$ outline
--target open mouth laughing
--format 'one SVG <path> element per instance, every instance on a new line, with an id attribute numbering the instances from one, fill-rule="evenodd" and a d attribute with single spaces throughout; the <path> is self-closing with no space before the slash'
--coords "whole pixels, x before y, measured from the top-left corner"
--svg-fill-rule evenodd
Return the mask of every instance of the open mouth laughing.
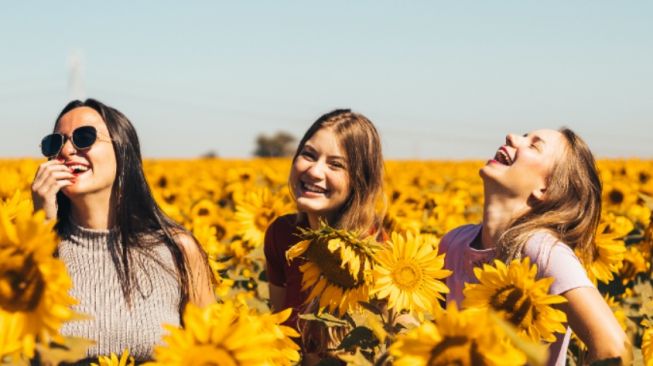
<path id="1" fill-rule="evenodd" d="M 65 164 L 70 170 L 71 168 L 71 173 L 76 176 L 78 176 L 85 173 L 91 169 L 88 165 L 76 162 L 69 162 Z"/>
<path id="2" fill-rule="evenodd" d="M 497 152 L 495 155 L 494 160 L 499 163 L 503 165 L 509 166 L 513 164 L 514 160 L 513 159 L 508 152 L 506 148 L 502 146 Z"/>

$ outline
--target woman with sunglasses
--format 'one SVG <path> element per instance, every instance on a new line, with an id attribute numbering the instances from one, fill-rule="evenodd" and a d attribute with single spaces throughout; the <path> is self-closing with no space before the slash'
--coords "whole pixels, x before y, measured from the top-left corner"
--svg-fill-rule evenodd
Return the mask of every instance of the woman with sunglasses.
<path id="1" fill-rule="evenodd" d="M 73 101 L 66 105 L 56 120 L 53 132 L 41 141 L 41 151 L 49 160 L 39 167 L 32 186 L 34 209 L 44 209 L 48 218 L 58 220 L 55 227 L 61 239 L 57 254 L 65 264 L 73 282 L 72 294 L 80 303 L 74 307 L 78 312 L 90 315 L 92 319 L 67 323 L 62 328 L 62 334 L 92 339 L 97 343 L 86 354 L 91 359 L 114 352 L 120 355 L 126 348 L 139 361 L 151 360 L 153 346 L 158 343 L 163 332 L 162 324 L 181 324 L 180 315 L 188 301 L 204 306 L 214 301 L 209 267 L 204 253 L 190 233 L 167 217 L 155 203 L 144 176 L 137 133 L 129 120 L 119 111 L 93 99 Z"/>

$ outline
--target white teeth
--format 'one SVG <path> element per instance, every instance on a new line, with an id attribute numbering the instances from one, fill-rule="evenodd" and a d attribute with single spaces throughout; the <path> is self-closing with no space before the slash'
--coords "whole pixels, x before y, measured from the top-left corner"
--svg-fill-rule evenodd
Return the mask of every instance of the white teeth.
<path id="1" fill-rule="evenodd" d="M 512 160 L 510 156 L 504 151 L 500 149 L 501 150 L 498 150 L 496 156 L 495 154 L 495 159 L 501 163 L 505 165 L 510 165 L 512 164 Z"/>
<path id="2" fill-rule="evenodd" d="M 308 191 L 310 192 L 319 193 L 323 194 L 327 192 L 327 190 L 315 185 L 303 182 L 303 188 Z"/>
<path id="3" fill-rule="evenodd" d="M 76 172 L 84 172 L 89 170 L 90 169 L 86 166 L 82 165 L 70 165 L 69 168 Z"/>

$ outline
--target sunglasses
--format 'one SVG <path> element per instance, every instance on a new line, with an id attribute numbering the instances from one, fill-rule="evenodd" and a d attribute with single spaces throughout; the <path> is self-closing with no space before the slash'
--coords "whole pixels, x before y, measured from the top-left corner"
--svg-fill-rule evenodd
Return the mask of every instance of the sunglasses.
<path id="1" fill-rule="evenodd" d="M 58 155 L 63 147 L 67 139 L 70 139 L 74 147 L 78 150 L 83 150 L 88 149 L 97 141 L 107 141 L 105 140 L 99 140 L 96 128 L 92 126 L 83 126 L 75 129 L 70 137 L 60 133 L 55 133 L 45 136 L 41 141 L 40 147 L 43 155 L 48 158 L 52 158 Z"/>

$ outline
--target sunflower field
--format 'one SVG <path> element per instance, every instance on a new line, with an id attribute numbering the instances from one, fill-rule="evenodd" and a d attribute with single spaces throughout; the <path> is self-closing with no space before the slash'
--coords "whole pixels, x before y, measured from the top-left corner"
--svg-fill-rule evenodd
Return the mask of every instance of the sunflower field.
<path id="1" fill-rule="evenodd" d="M 566 330 L 566 314 L 554 307 L 566 299 L 548 294 L 552 279 L 535 279 L 536 268 L 527 258 L 507 264 L 497 262 L 474 269 L 479 283 L 465 287 L 463 308 L 444 304 L 450 272 L 444 269 L 444 255 L 438 255 L 439 240 L 445 233 L 461 225 L 481 222 L 483 189 L 478 173 L 482 161 L 387 161 L 386 166 L 386 197 L 384 227 L 389 237 L 383 242 L 325 226 L 303 232 L 303 240 L 286 252 L 289 262 L 302 257 L 303 286 L 310 294 L 308 312 L 300 316 L 307 332 L 324 341 L 321 365 L 456 365 L 542 365 L 546 359 L 546 345 Z M 284 324 L 291 311 L 269 312 L 263 243 L 266 227 L 278 217 L 295 211 L 287 182 L 291 162 L 287 159 L 263 159 L 241 160 L 204 159 L 196 160 L 150 160 L 145 163 L 146 177 L 161 208 L 191 231 L 206 252 L 216 283 L 217 304 L 202 309 L 189 304 L 184 313 L 185 329 L 164 325 L 168 333 L 155 350 L 152 365 L 292 365 L 300 363 L 298 332 Z M 59 335 L 60 324 L 84 317 L 71 309 L 76 300 L 68 295 L 72 284 L 62 263 L 53 256 L 58 241 L 42 212 L 32 213 L 30 185 L 41 159 L 0 160 L 0 364 L 26 364 L 35 357 L 50 365 L 82 358 L 89 341 Z M 630 338 L 636 364 L 653 365 L 653 280 L 650 261 L 653 244 L 653 160 L 601 160 L 599 166 L 603 183 L 603 212 L 597 234 L 595 258 L 583 264 Z M 586 347 L 573 335 L 567 358 L 570 365 L 586 364 Z M 99 356 L 97 365 L 132 365 L 128 349 L 123 354 Z"/>

